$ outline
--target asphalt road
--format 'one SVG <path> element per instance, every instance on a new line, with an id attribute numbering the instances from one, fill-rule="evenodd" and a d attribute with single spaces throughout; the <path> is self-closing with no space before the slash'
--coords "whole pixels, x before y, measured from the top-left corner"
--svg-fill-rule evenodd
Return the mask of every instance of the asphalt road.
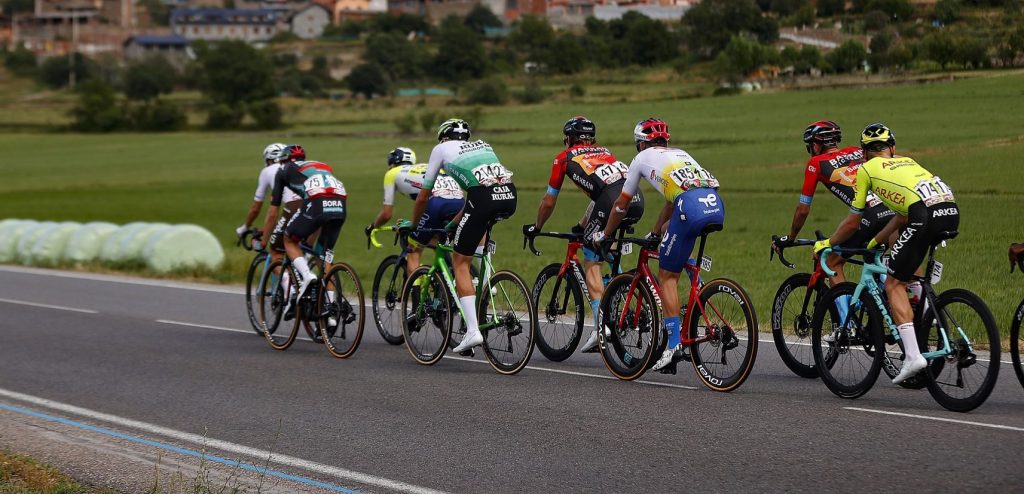
<path id="1" fill-rule="evenodd" d="M 299 341 L 287 352 L 274 351 L 249 329 L 240 289 L 8 267 L 0 267 L 0 445 L 9 449 L 46 452 L 45 458 L 75 471 L 90 471 L 88 456 L 68 447 L 37 448 L 29 444 L 59 437 L 69 430 L 141 448 L 203 450 L 219 457 L 266 465 L 294 484 L 279 484 L 282 490 L 507 492 L 596 491 L 806 491 L 839 490 L 965 491 L 976 487 L 1012 492 L 1024 484 L 1024 392 L 1006 364 L 996 389 L 983 407 L 967 415 L 944 411 L 925 391 L 901 390 L 881 380 L 869 394 L 855 401 L 836 399 L 819 381 L 794 377 L 779 360 L 769 335 L 763 334 L 755 370 L 741 389 L 725 395 L 705 389 L 682 364 L 678 376 L 654 375 L 632 384 L 611 379 L 597 355 L 578 355 L 563 363 L 548 362 L 536 351 L 530 367 L 512 378 L 496 374 L 484 361 L 447 358 L 431 368 L 415 364 L 404 348 L 386 345 L 368 320 L 364 339 L 355 357 L 339 361 L 311 341 Z M 131 492 L 140 484 L 118 484 L 117 478 L 146 474 L 112 471 L 89 479 Z"/>

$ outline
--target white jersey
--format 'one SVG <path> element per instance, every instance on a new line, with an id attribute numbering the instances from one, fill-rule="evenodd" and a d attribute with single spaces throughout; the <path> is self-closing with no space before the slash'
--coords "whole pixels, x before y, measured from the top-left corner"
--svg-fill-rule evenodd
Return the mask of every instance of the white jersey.
<path id="1" fill-rule="evenodd" d="M 384 192 L 384 205 L 393 205 L 396 192 L 414 199 L 419 193 L 423 186 L 424 178 L 428 167 L 426 163 L 416 165 L 405 165 L 391 168 L 385 175 L 383 184 Z M 438 197 L 448 199 L 463 199 L 463 192 L 456 181 L 442 172 L 436 179 L 432 190 L 431 188 L 431 197 Z"/>
<path id="2" fill-rule="evenodd" d="M 262 202 L 264 199 L 268 189 L 272 190 L 274 185 L 275 176 L 281 168 L 280 164 L 265 166 L 261 172 L 258 179 L 258 184 L 253 201 Z M 302 199 L 289 189 L 285 188 L 282 200 L 284 204 Z"/>
<path id="3" fill-rule="evenodd" d="M 635 195 L 639 187 L 640 177 L 644 178 L 669 201 L 673 201 L 680 193 L 696 188 L 719 188 L 719 181 L 706 170 L 701 167 L 692 156 L 683 150 L 674 148 L 652 147 L 640 152 L 633 160 L 629 166 L 625 183 L 621 192 L 631 195 Z"/>
<path id="4" fill-rule="evenodd" d="M 503 185 L 511 182 L 512 173 L 501 164 L 490 145 L 481 140 L 469 141 L 450 140 L 437 144 L 432 151 L 424 179 L 424 189 L 430 190 L 436 185 L 435 180 L 439 179 L 439 174 L 442 169 L 464 190 L 479 186 Z"/>

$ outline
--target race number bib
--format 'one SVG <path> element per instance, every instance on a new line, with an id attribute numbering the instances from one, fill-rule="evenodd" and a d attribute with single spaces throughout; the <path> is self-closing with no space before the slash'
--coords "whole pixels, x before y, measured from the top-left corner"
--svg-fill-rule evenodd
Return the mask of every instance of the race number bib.
<path id="1" fill-rule="evenodd" d="M 913 188 L 926 206 L 930 206 L 943 202 L 951 202 L 955 200 L 952 191 L 938 176 L 935 176 L 921 181 Z"/>
<path id="2" fill-rule="evenodd" d="M 336 193 L 344 193 L 344 188 L 341 182 L 331 175 L 313 175 L 304 182 L 303 186 L 308 196 L 313 196 L 325 193 L 331 188 Z"/>
<path id="3" fill-rule="evenodd" d="M 462 192 L 461 188 L 455 179 L 446 175 L 438 175 L 435 181 L 432 193 L 435 196 L 450 199 L 462 198 Z"/>
<path id="4" fill-rule="evenodd" d="M 685 191 L 691 188 L 704 187 L 718 187 L 719 183 L 711 174 L 701 167 L 691 164 L 672 170 L 669 175 L 673 182 L 681 189 Z"/>
<path id="5" fill-rule="evenodd" d="M 472 169 L 471 173 L 479 184 L 484 186 L 488 186 L 507 183 L 512 178 L 512 173 L 499 163 L 493 163 L 478 166 Z"/>
<path id="6" fill-rule="evenodd" d="M 594 174 L 602 181 L 606 184 L 611 184 L 623 179 L 628 171 L 628 166 L 620 161 L 615 161 L 614 163 L 601 165 L 595 169 Z"/>

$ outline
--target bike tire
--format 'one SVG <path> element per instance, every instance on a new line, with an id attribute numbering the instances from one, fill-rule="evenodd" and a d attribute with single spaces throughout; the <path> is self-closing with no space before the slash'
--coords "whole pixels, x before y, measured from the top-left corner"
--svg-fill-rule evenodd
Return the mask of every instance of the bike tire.
<path id="1" fill-rule="evenodd" d="M 353 355 L 359 347 L 363 333 L 365 318 L 365 303 L 363 290 L 358 276 L 354 269 L 346 263 L 335 263 L 325 278 L 324 289 L 318 299 L 319 326 L 324 344 L 330 354 L 338 358 L 347 358 Z M 327 295 L 333 293 L 333 298 Z"/>
<path id="2" fill-rule="evenodd" d="M 1021 339 L 1020 331 L 1022 323 L 1024 320 L 1024 299 L 1017 308 L 1011 325 L 1010 334 L 1010 349 L 1012 364 L 1020 383 L 1024 388 L 1024 365 L 1022 365 L 1021 355 L 1024 350 L 1024 340 Z"/>
<path id="3" fill-rule="evenodd" d="M 857 283 L 845 282 L 834 286 L 827 291 L 815 308 L 812 320 L 812 351 L 821 380 L 832 393 L 842 398 L 851 399 L 857 398 L 868 392 L 877 380 L 881 371 L 883 352 L 875 349 L 885 349 L 881 331 L 882 321 L 881 312 L 866 291 L 862 292 L 859 303 L 849 306 L 846 328 L 840 331 L 839 311 L 834 303 L 840 296 L 853 296 Z M 826 332 L 834 337 L 832 342 L 828 341 L 823 337 Z M 852 335 L 849 327 L 854 321 Z"/>
<path id="4" fill-rule="evenodd" d="M 402 313 L 402 327 L 405 345 L 413 359 L 424 365 L 432 365 L 441 360 L 447 350 L 451 332 L 453 313 L 447 286 L 439 273 L 435 271 L 426 282 L 418 281 L 429 276 L 429 267 L 422 266 L 413 271 L 404 284 L 401 297 Z M 422 292 L 426 287 L 426 295 Z"/>
<path id="5" fill-rule="evenodd" d="M 483 350 L 488 361 L 497 372 L 506 375 L 513 375 L 521 371 L 529 362 L 535 345 L 537 322 L 537 314 L 533 304 L 531 292 L 520 276 L 512 271 L 498 271 L 491 276 L 488 289 L 484 290 L 478 303 L 478 316 L 480 323 L 496 322 L 498 325 L 487 330 L 484 335 Z"/>
<path id="6" fill-rule="evenodd" d="M 285 305 L 288 298 L 297 297 L 298 284 L 294 281 L 298 279 L 293 267 L 289 264 L 286 269 L 288 276 L 291 281 L 288 285 L 287 290 L 279 284 L 282 278 L 278 276 L 264 276 L 261 282 L 261 288 L 259 293 L 261 313 L 261 319 L 266 325 L 269 316 L 273 318 L 275 326 L 281 322 Z M 286 350 L 293 344 L 297 336 L 301 316 L 299 308 L 295 307 L 295 323 L 291 325 L 291 329 L 284 335 L 279 336 L 270 331 L 265 331 L 263 334 L 269 345 L 276 350 Z M 272 262 L 266 272 L 273 273 L 283 266 L 283 259 Z M 268 296 L 275 297 L 268 303 L 263 298 Z M 266 309 L 271 309 L 273 313 L 267 313 Z"/>
<path id="7" fill-rule="evenodd" d="M 371 294 L 373 317 L 377 329 L 382 338 L 391 345 L 399 345 L 405 342 L 401 327 L 401 318 L 400 301 L 402 288 L 407 277 L 405 260 L 396 255 L 390 255 L 380 263 L 375 274 Z M 399 274 L 394 272 L 400 270 Z"/>
<path id="8" fill-rule="evenodd" d="M 259 252 L 252 260 L 248 269 L 246 277 L 246 289 L 245 293 L 247 312 L 251 327 L 257 335 L 263 336 L 264 330 L 259 317 L 258 296 L 264 268 L 268 254 L 265 252 Z M 273 329 L 276 331 L 276 325 Z"/>
<path id="9" fill-rule="evenodd" d="M 797 273 L 786 279 L 780 286 L 773 301 L 771 315 L 772 334 L 775 346 L 784 364 L 797 376 L 805 378 L 817 378 L 819 374 L 815 366 L 810 342 L 811 322 L 815 305 L 827 288 L 824 282 L 820 282 L 812 288 L 813 292 L 805 305 L 804 303 L 811 278 L 810 273 Z"/>
<path id="10" fill-rule="evenodd" d="M 1001 343 L 997 324 L 988 307 L 980 297 L 966 289 L 950 289 L 937 296 L 935 308 L 924 309 L 920 320 L 915 324 L 916 332 L 923 353 L 941 347 L 941 336 L 938 322 L 943 319 L 952 327 L 946 331 L 953 352 L 951 356 L 931 360 L 923 372 L 929 393 L 940 405 L 949 410 L 959 412 L 968 412 L 982 405 L 991 393 L 997 381 L 1000 364 Z M 963 328 L 973 342 L 973 351 L 961 337 L 960 332 L 952 328 Z M 976 352 L 986 346 L 989 351 L 988 359 L 979 358 Z M 965 385 L 969 378 L 974 385 Z M 971 317 L 968 313 L 973 313 L 977 318 Z"/>
<path id="11" fill-rule="evenodd" d="M 555 362 L 564 361 L 574 353 L 582 337 L 586 312 L 584 306 L 582 290 L 574 276 L 558 277 L 562 265 L 554 262 L 541 270 L 536 279 L 532 292 L 532 300 L 537 314 L 538 328 L 536 336 L 537 349 L 549 360 Z"/>
<path id="12" fill-rule="evenodd" d="M 601 328 L 598 332 L 601 355 L 607 369 L 618 379 L 629 381 L 639 378 L 650 367 L 657 345 L 658 333 L 662 327 L 661 322 L 662 308 L 645 283 L 639 283 L 631 292 L 631 285 L 635 275 L 623 274 L 614 277 L 608 284 L 601 300 L 599 318 Z M 623 319 L 624 323 L 620 328 L 619 319 Z"/>
<path id="13" fill-rule="evenodd" d="M 690 338 L 704 337 L 708 332 L 708 323 L 714 327 L 716 338 L 690 346 L 691 361 L 699 379 L 710 389 L 721 392 L 727 392 L 737 389 L 748 378 L 756 359 L 759 337 L 755 310 L 748 295 L 740 285 L 730 279 L 720 278 L 704 284 L 699 293 L 700 304 L 695 304 L 689 319 L 690 323 L 689 332 Z M 739 361 L 730 365 L 730 360 L 735 361 L 737 356 Z M 699 313 L 703 306 L 703 314 Z"/>

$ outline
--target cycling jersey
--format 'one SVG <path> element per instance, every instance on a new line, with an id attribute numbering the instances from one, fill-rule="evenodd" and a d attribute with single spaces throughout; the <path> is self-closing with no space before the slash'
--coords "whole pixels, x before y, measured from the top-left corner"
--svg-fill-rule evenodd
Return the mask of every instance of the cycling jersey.
<path id="1" fill-rule="evenodd" d="M 635 195 L 639 187 L 640 177 L 644 178 L 669 201 L 673 201 L 676 196 L 688 190 L 696 188 L 719 188 L 719 181 L 706 170 L 701 167 L 691 155 L 681 149 L 657 147 L 652 147 L 642 151 L 634 158 L 629 167 L 622 193 Z"/>
<path id="2" fill-rule="evenodd" d="M 871 191 L 887 206 L 896 213 L 906 216 L 911 205 L 921 201 L 928 207 L 944 202 L 954 202 L 953 191 L 938 177 L 934 176 L 909 157 L 898 157 L 890 158 L 876 157 L 861 165 L 857 172 L 855 197 L 851 205 L 851 210 L 855 213 L 863 213 L 868 201 L 868 195 Z"/>
<path id="3" fill-rule="evenodd" d="M 800 202 L 807 205 L 811 204 L 816 188 L 817 183 L 821 183 L 834 195 L 849 207 L 855 196 L 856 175 L 859 168 L 864 161 L 862 149 L 851 146 L 831 152 L 811 157 L 805 170 L 803 185 L 800 198 Z M 881 203 L 872 193 L 869 197 L 869 204 L 873 205 Z"/>
<path id="4" fill-rule="evenodd" d="M 427 167 L 426 163 L 416 165 L 404 165 L 391 168 L 384 176 L 384 205 L 393 205 L 396 190 L 400 193 L 415 199 L 422 187 Z M 431 189 L 431 197 L 438 197 L 446 199 L 463 199 L 463 193 L 458 183 L 450 177 L 442 173 L 436 178 L 433 189 Z"/>
<path id="5" fill-rule="evenodd" d="M 442 167 L 449 176 L 453 178 L 464 191 L 474 187 L 481 186 L 488 187 L 498 185 L 512 184 L 512 173 L 501 164 L 490 145 L 480 140 L 471 142 L 454 140 L 438 143 L 434 148 L 429 159 L 428 167 L 423 180 L 423 189 L 432 190 L 435 186 Z"/>
<path id="6" fill-rule="evenodd" d="M 343 183 L 333 176 L 331 167 L 326 164 L 314 161 L 299 161 L 284 164 L 276 174 L 272 198 L 272 205 L 277 206 L 281 205 L 283 193 L 286 187 L 304 200 L 325 197 L 347 197 Z"/>
<path id="7" fill-rule="evenodd" d="M 275 177 L 281 167 L 280 163 L 263 167 L 258 179 L 258 184 L 253 201 L 261 202 L 265 199 L 265 194 L 268 189 L 273 189 Z M 290 190 L 285 189 L 283 200 L 284 204 L 301 199 Z"/>
<path id="8" fill-rule="evenodd" d="M 620 185 L 625 179 L 628 167 L 614 156 L 607 148 L 591 145 L 580 144 L 570 147 L 563 151 L 555 158 L 549 180 L 547 194 L 557 195 L 562 187 L 565 177 L 569 177 L 571 181 L 594 201 L 601 197 L 604 190 L 615 183 Z"/>

